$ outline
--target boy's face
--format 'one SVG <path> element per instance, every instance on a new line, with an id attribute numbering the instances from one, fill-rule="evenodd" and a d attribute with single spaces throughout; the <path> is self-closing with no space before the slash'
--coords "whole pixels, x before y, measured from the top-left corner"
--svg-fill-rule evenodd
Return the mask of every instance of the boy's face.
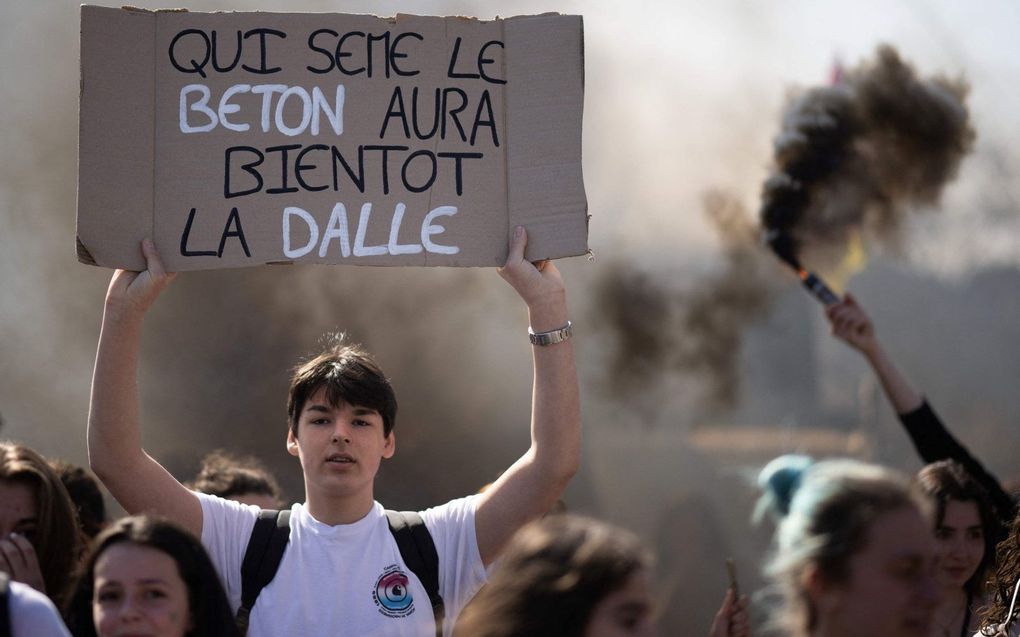
<path id="1" fill-rule="evenodd" d="M 306 491 L 315 491 L 325 497 L 340 498 L 366 494 L 371 496 L 374 479 L 382 459 L 392 457 L 395 447 L 393 432 L 384 436 L 383 418 L 375 409 L 344 403 L 335 406 L 328 403 L 325 389 L 319 389 L 311 395 L 302 407 L 298 417 L 297 436 L 289 429 L 287 445 L 288 452 L 300 458 L 305 478 Z"/>

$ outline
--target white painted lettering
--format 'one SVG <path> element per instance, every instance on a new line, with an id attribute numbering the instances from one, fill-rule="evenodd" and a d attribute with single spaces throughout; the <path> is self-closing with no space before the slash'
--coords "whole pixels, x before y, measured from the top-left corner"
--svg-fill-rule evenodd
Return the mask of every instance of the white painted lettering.
<path id="1" fill-rule="evenodd" d="M 316 222 L 312 215 L 300 208 L 291 206 L 284 209 L 282 220 L 283 242 L 283 252 L 287 258 L 294 259 L 304 256 L 310 252 L 314 247 L 318 239 L 318 227 Z M 308 225 L 310 236 L 306 245 L 300 248 L 291 249 L 291 242 L 290 221 L 292 216 L 298 216 Z"/>
<path id="2" fill-rule="evenodd" d="M 270 126 L 271 102 L 273 93 L 282 93 L 287 90 L 288 86 L 277 84 L 264 84 L 253 86 L 251 90 L 253 94 L 262 94 L 261 117 L 261 124 L 262 132 L 269 132 Z"/>
<path id="3" fill-rule="evenodd" d="M 223 127 L 233 131 L 242 132 L 248 131 L 250 127 L 248 123 L 240 124 L 233 123 L 228 121 L 227 115 L 238 112 L 241 108 L 239 104 L 230 103 L 230 99 L 237 93 L 250 92 L 251 86 L 247 84 L 239 84 L 231 87 L 226 90 L 221 97 L 217 113 L 220 123 Z"/>
<path id="4" fill-rule="evenodd" d="M 311 99 L 307 91 L 302 87 L 296 86 L 291 87 L 284 91 L 276 105 L 275 116 L 275 123 L 278 130 L 288 136 L 295 136 L 304 132 L 308 127 L 312 117 L 312 106 Z M 283 116 L 286 102 L 289 97 L 297 95 L 302 101 L 301 109 L 302 115 L 300 124 L 296 127 L 290 127 L 285 124 L 283 120 Z"/>
<path id="5" fill-rule="evenodd" d="M 405 203 L 398 203 L 395 208 L 394 214 L 391 223 L 388 247 L 388 251 L 390 255 L 417 254 L 422 251 L 422 246 L 418 244 L 398 244 L 400 228 L 406 208 Z"/>
<path id="6" fill-rule="evenodd" d="M 383 255 L 387 253 L 387 245 L 369 246 L 364 245 L 365 240 L 372 207 L 372 203 L 368 202 L 362 205 L 360 214 L 356 236 L 353 251 L 354 256 L 358 257 L 363 256 L 370 256 Z"/>
<path id="7" fill-rule="evenodd" d="M 351 249 L 349 237 L 347 213 L 343 203 L 337 202 L 333 209 L 328 223 L 323 235 L 322 241 L 318 253 L 320 258 L 325 258 L 328 252 L 329 244 L 333 239 L 340 239 L 340 249 L 342 257 L 346 258 L 351 255 Z"/>
<path id="8" fill-rule="evenodd" d="M 439 234 L 445 231 L 445 227 L 434 223 L 434 220 L 438 217 L 455 215 L 458 210 L 456 206 L 440 206 L 430 211 L 426 216 L 422 224 L 421 233 L 421 240 L 422 244 L 427 251 L 431 253 L 444 254 L 455 254 L 459 253 L 459 247 L 455 246 L 446 246 L 434 243 L 430 237 L 435 234 Z"/>
<path id="9" fill-rule="evenodd" d="M 195 133 L 206 132 L 215 128 L 218 123 L 216 113 L 207 106 L 211 95 L 210 90 L 203 84 L 191 84 L 182 87 L 180 94 L 180 105 L 179 126 L 182 133 Z M 199 126 L 191 126 L 188 119 L 189 110 L 205 114 L 209 119 L 209 123 Z M 195 91 L 202 95 L 201 99 L 189 106 L 187 96 Z"/>
<path id="10" fill-rule="evenodd" d="M 339 136 L 343 133 L 343 111 L 345 99 L 345 85 L 339 84 L 336 89 L 336 94 L 334 104 L 332 108 L 321 90 L 318 86 L 313 87 L 312 92 L 313 112 L 311 124 L 311 131 L 313 135 L 319 135 L 320 125 L 320 112 L 327 118 L 335 134 Z"/>

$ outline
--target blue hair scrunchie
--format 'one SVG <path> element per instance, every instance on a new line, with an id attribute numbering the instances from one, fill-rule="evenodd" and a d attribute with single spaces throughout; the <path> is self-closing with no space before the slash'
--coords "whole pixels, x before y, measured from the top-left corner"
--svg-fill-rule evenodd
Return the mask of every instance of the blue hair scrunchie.
<path id="1" fill-rule="evenodd" d="M 769 462 L 760 472 L 758 478 L 758 484 L 763 493 L 755 507 L 754 517 L 757 521 L 768 511 L 776 521 L 783 519 L 789 512 L 792 500 L 800 485 L 805 471 L 816 462 L 809 456 L 798 454 L 788 454 L 776 458 Z"/>

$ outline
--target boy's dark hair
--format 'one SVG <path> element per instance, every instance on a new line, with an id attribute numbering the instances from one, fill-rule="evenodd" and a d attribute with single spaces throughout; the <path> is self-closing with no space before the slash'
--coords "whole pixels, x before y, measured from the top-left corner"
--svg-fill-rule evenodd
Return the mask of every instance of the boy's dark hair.
<path id="1" fill-rule="evenodd" d="M 60 459 L 48 459 L 49 463 L 60 479 L 69 494 L 76 511 L 81 530 L 90 541 L 105 527 L 107 520 L 104 497 L 96 479 L 91 473 L 82 467 Z"/>
<path id="2" fill-rule="evenodd" d="M 247 494 L 268 496 L 280 501 L 281 491 L 275 478 L 262 464 L 259 460 L 252 456 L 237 456 L 222 450 L 215 450 L 202 458 L 200 470 L 190 488 L 196 491 L 229 499 Z"/>
<path id="3" fill-rule="evenodd" d="M 383 419 L 385 437 L 391 433 L 395 424 L 397 405 L 395 394 L 389 381 L 373 358 L 358 345 L 345 344 L 343 334 L 332 338 L 331 343 L 326 350 L 296 368 L 291 379 L 287 408 L 290 428 L 294 436 L 298 437 L 298 423 L 305 401 L 320 389 L 325 388 L 327 400 L 334 406 L 345 403 L 377 410 Z"/>

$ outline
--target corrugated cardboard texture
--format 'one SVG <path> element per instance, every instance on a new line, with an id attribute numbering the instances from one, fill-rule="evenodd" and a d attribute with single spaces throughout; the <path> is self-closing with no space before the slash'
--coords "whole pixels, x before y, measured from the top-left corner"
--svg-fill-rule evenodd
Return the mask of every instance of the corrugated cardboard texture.
<path id="1" fill-rule="evenodd" d="M 155 17 L 152 13 L 93 7 L 82 7 L 81 72 L 79 130 L 78 243 L 96 264 L 137 270 L 145 268 L 138 242 L 152 233 L 153 211 L 153 116 L 155 79 L 152 73 L 155 35 Z"/>
<path id="2" fill-rule="evenodd" d="M 528 257 L 534 259 L 583 254 L 587 251 L 587 214 L 578 214 L 579 210 L 587 211 L 581 164 L 577 159 L 581 156 L 581 113 L 583 106 L 583 75 L 570 65 L 542 63 L 548 60 L 576 60 L 583 64 L 581 16 L 561 16 L 554 21 L 545 16 L 509 20 L 505 24 L 505 39 L 508 50 L 514 52 L 506 58 L 508 84 L 515 89 L 507 92 L 507 137 L 511 140 L 508 155 L 508 228 L 523 225 L 530 229 Z"/>
<path id="3" fill-rule="evenodd" d="M 144 12 L 83 6 L 82 11 L 82 81 L 79 162 L 78 250 L 80 261 L 108 267 L 142 268 L 139 240 L 152 235 L 169 270 L 187 270 L 247 266 L 286 261 L 372 265 L 484 266 L 503 263 L 510 229 L 521 223 L 530 229 L 529 259 L 583 255 L 587 250 L 587 208 L 581 173 L 581 113 L 583 102 L 583 50 L 581 18 L 574 16 L 530 16 L 491 21 L 402 15 L 391 19 L 338 14 Z M 344 92 L 342 131 L 338 134 L 323 114 L 317 135 L 307 126 L 297 135 L 286 134 L 304 122 L 301 94 L 292 95 L 280 110 L 280 91 L 266 96 L 253 90 L 268 84 L 319 90 L 334 107 L 339 84 Z M 365 36 L 388 33 L 392 41 L 407 32 L 396 50 L 408 54 L 388 70 L 381 43 L 374 43 L 371 78 Z M 225 114 L 228 124 L 249 126 L 243 133 L 225 126 L 216 106 L 232 86 L 238 111 Z M 444 230 L 423 237 L 430 210 L 455 205 L 457 213 L 433 218 Z M 340 61 L 347 69 L 367 68 L 352 76 L 336 70 L 335 45 L 347 33 Z M 437 96 L 460 114 L 434 116 Z M 204 90 L 215 118 L 195 106 Z M 347 237 L 325 235 L 345 219 Z M 205 58 L 214 31 L 218 40 L 215 57 Z M 215 124 L 209 131 L 183 132 L 206 123 Z M 354 177 L 347 174 L 337 155 L 353 166 Z M 445 153 L 482 155 L 456 160 Z M 290 225 L 289 243 L 285 246 L 283 229 Z M 420 72 L 403 77 L 397 69 Z M 261 119 L 267 104 L 268 128 Z M 280 72 L 258 73 L 263 66 Z"/>

